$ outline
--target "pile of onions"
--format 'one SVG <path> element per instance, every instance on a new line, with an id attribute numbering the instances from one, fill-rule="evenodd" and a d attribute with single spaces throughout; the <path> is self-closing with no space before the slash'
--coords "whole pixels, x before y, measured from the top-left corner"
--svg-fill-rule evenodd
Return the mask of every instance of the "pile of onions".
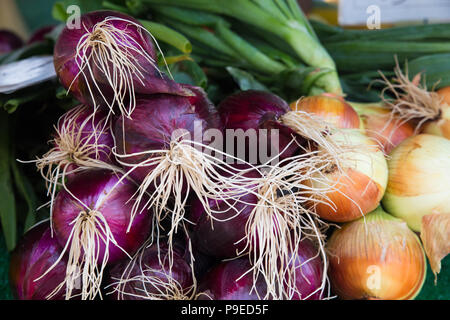
<path id="1" fill-rule="evenodd" d="M 68 259 L 66 273 L 64 281 L 66 285 L 66 300 L 72 297 L 75 279 L 81 280 L 81 299 L 92 299 L 101 293 L 100 287 L 105 266 L 119 261 L 134 254 L 146 240 L 151 229 L 152 217 L 151 213 L 146 210 L 141 209 L 131 223 L 131 214 L 133 203 L 131 199 L 137 190 L 134 184 L 112 172 L 105 170 L 91 170 L 79 173 L 71 179 L 66 188 L 61 190 L 56 197 L 52 214 L 52 223 L 56 238 L 63 249 L 60 257 L 67 253 Z M 47 272 L 52 272 L 52 266 Z"/>
<path id="2" fill-rule="evenodd" d="M 335 230 L 327 243 L 330 264 L 329 273 L 333 291 L 342 299 L 377 299 L 394 300 L 413 299 L 420 291 L 426 276 L 426 261 L 422 246 L 417 236 L 410 230 L 405 222 L 386 213 L 380 207 L 363 218 L 344 224 L 340 229 Z"/>
<path id="3" fill-rule="evenodd" d="M 0 55 L 2 55 L 10 52 L 23 46 L 23 42 L 18 36 L 11 32 L 6 30 L 0 30 Z"/>
<path id="4" fill-rule="evenodd" d="M 388 212 L 406 221 L 409 227 L 415 231 L 420 232 L 433 271 L 437 274 L 440 270 L 440 260 L 450 252 L 450 158 L 450 141 L 442 137 L 426 134 L 420 134 L 406 140 L 393 150 L 388 161 L 389 169 L 389 179 L 385 195 L 382 202 Z"/>
<path id="5" fill-rule="evenodd" d="M 51 141 L 52 149 L 35 161 L 38 169 L 44 178 L 47 184 L 48 193 L 52 195 L 52 201 L 58 185 L 62 183 L 64 185 L 66 178 L 69 178 L 77 173 L 94 168 L 102 168 L 117 171 L 121 171 L 115 164 L 114 156 L 112 152 L 114 141 L 111 129 L 111 124 L 106 112 L 99 110 L 93 111 L 87 106 L 81 105 L 71 109 L 62 116 L 58 121 L 53 139 Z"/>
<path id="6" fill-rule="evenodd" d="M 301 111 L 314 114 L 322 118 L 327 122 L 333 124 L 335 127 L 343 129 L 359 129 L 361 125 L 358 114 L 349 103 L 348 103 L 341 97 L 330 94 L 321 94 L 321 95 L 305 97 L 297 100 L 289 105 L 293 111 Z"/>
<path id="7" fill-rule="evenodd" d="M 47 220 L 33 227 L 24 235 L 11 255 L 9 279 L 13 295 L 16 299 L 27 300 L 45 300 L 50 299 L 57 300 L 61 300 L 65 298 L 65 287 L 60 285 L 64 280 L 66 274 L 67 262 L 66 257 L 60 259 L 62 249 L 55 238 L 51 236 L 51 231 Z M 55 264 L 51 271 L 42 277 L 42 275 L 54 264 Z M 75 295 L 79 292 L 77 289 Z"/>
<path id="8" fill-rule="evenodd" d="M 261 278 L 255 279 L 252 275 L 247 272 L 251 267 L 248 258 L 244 257 L 224 262 L 218 265 L 208 272 L 204 279 L 200 284 L 198 297 L 202 300 L 258 300 L 266 296 L 267 287 L 265 281 Z M 317 251 L 313 244 L 307 240 L 302 240 L 298 248 L 298 253 L 293 263 L 295 265 L 296 275 L 294 287 L 286 290 L 296 292 L 291 297 L 292 300 L 315 300 L 323 298 L 322 280 L 323 276 L 323 267 L 322 262 L 317 255 Z"/>
<path id="9" fill-rule="evenodd" d="M 358 131 L 351 131 L 333 133 L 330 138 L 334 140 L 342 149 L 339 155 L 339 167 L 333 164 L 314 174 L 313 178 L 307 183 L 315 190 L 324 190 L 322 195 L 318 200 L 321 202 L 313 204 L 316 212 L 321 218 L 335 222 L 346 222 L 357 219 L 375 209 L 378 205 L 384 194 L 386 188 L 388 177 L 388 173 L 387 164 L 383 153 L 375 141 L 369 138 Z"/>
<path id="10" fill-rule="evenodd" d="M 66 26 L 59 37 L 54 50 L 54 59 L 55 69 L 62 84 L 69 91 L 82 103 L 95 107 L 101 105 L 109 107 L 112 112 L 115 107 L 119 109 L 122 114 L 129 117 L 135 106 L 135 94 L 169 93 L 173 94 L 190 95 L 189 91 L 182 87 L 162 73 L 157 66 L 157 55 L 151 34 L 135 19 L 121 13 L 109 11 L 96 11 L 82 15 L 80 19 L 81 28 L 70 28 Z"/>
<path id="11" fill-rule="evenodd" d="M 392 83 L 385 78 L 383 83 L 387 84 L 382 93 L 382 97 L 387 92 L 393 95 L 395 99 L 384 99 L 385 105 L 390 109 L 392 114 L 400 119 L 402 123 L 410 122 L 414 123 L 417 131 L 421 130 L 425 133 L 441 136 L 450 139 L 450 110 L 449 95 L 450 89 L 447 87 L 442 88 L 437 92 L 427 90 L 426 86 L 421 84 L 421 74 L 417 74 L 411 81 L 408 76 L 402 73 L 401 69 L 398 66 L 395 70 L 396 77 Z"/>
<path id="12" fill-rule="evenodd" d="M 152 245 L 144 245 L 130 261 L 126 260 L 120 262 L 110 269 L 109 283 L 108 287 L 112 288 L 112 293 L 115 299 L 120 300 L 184 300 L 191 299 L 196 288 L 191 266 L 184 259 L 186 249 L 178 245 L 173 252 L 173 265 L 170 264 L 168 243 L 160 242 Z"/>
<path id="13" fill-rule="evenodd" d="M 366 135 L 377 141 L 385 154 L 387 155 L 398 145 L 404 140 L 415 134 L 415 127 L 409 122 L 405 122 L 393 115 L 387 107 L 381 104 L 371 103 L 373 104 L 351 103 L 351 104 L 361 118 Z"/>

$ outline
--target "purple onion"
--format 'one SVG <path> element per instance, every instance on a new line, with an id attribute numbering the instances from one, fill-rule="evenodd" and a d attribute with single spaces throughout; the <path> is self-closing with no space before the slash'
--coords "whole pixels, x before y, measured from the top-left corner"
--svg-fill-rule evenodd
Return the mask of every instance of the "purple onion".
<path id="1" fill-rule="evenodd" d="M 23 46 L 23 42 L 18 36 L 11 32 L 6 30 L 0 30 L 0 55 L 8 53 L 19 48 Z"/>
<path id="2" fill-rule="evenodd" d="M 253 273 L 249 272 L 251 265 L 247 256 L 229 261 L 223 262 L 214 268 L 206 275 L 199 288 L 199 291 L 205 293 L 201 295 L 201 299 L 224 300 L 257 300 L 265 296 L 266 290 L 266 286 L 263 278 L 258 278 L 257 282 L 254 287 Z M 317 251 L 311 241 L 305 239 L 300 243 L 298 251 L 298 257 L 295 262 L 296 274 L 295 288 L 296 292 L 293 293 L 290 300 L 303 300 L 301 299 L 316 300 L 321 299 L 323 296 L 321 287 L 323 274 L 323 265 L 321 260 L 317 255 Z M 257 290 L 252 290 L 253 287 Z"/>
<path id="3" fill-rule="evenodd" d="M 193 285 L 193 277 L 191 268 L 185 260 L 186 252 L 186 248 L 181 246 L 176 246 L 173 251 L 173 266 L 170 268 L 167 256 L 169 248 L 166 242 L 161 242 L 158 244 L 154 244 L 141 250 L 132 261 L 126 260 L 120 262 L 111 268 L 108 281 L 113 293 L 114 298 L 118 300 L 132 300 L 165 299 L 170 300 L 187 298 L 192 293 Z M 167 291 L 168 288 L 172 290 Z"/>
<path id="4" fill-rule="evenodd" d="M 56 26 L 52 25 L 48 25 L 50 26 L 45 26 L 35 31 L 30 37 L 27 43 L 28 44 L 36 43 L 38 42 L 42 42 L 46 40 L 46 36 L 54 30 Z"/>
<path id="5" fill-rule="evenodd" d="M 293 137 L 297 137 L 297 143 L 305 142 L 290 128 L 282 124 L 278 118 L 291 111 L 289 105 L 281 98 L 269 92 L 253 90 L 239 92 L 228 97 L 221 102 L 218 107 L 218 111 L 225 128 L 236 130 L 241 129 L 245 131 L 250 130 L 255 130 L 259 141 L 260 134 L 260 130 L 266 129 L 268 134 L 267 145 L 267 150 L 271 150 L 272 145 L 275 149 L 278 144 L 279 152 L 284 152 L 280 155 L 280 159 L 288 158 L 297 152 L 299 148 L 295 142 L 289 145 L 292 141 Z M 278 130 L 279 134 L 278 141 L 272 141 L 271 136 L 271 130 Z M 246 145 L 247 154 L 252 147 L 247 140 Z M 251 150 L 259 153 L 258 150 Z"/>
<path id="6" fill-rule="evenodd" d="M 81 15 L 81 28 L 70 28 L 66 26 L 59 37 L 55 46 L 54 55 L 55 69 L 63 86 L 71 92 L 82 103 L 90 105 L 108 105 L 111 109 L 114 103 L 122 104 L 127 97 L 134 97 L 134 94 L 144 94 L 165 93 L 185 95 L 190 95 L 190 92 L 163 74 L 157 67 L 157 55 L 153 41 L 151 37 L 136 19 L 121 13 L 110 11 L 96 11 Z M 122 59 L 117 60 L 124 64 L 121 69 L 113 69 L 121 67 L 118 62 L 113 63 L 107 59 L 101 61 L 98 54 L 102 50 L 102 57 L 117 58 L 121 55 Z M 113 47 L 102 45 L 107 41 L 104 39 L 112 39 Z M 108 79 L 107 73 L 122 79 Z M 122 86 L 112 87 L 110 83 L 118 84 L 122 80 Z M 80 65 L 84 66 L 83 74 L 80 73 Z M 118 93 L 122 98 L 115 97 L 114 92 Z M 77 50 L 83 47 L 77 56 Z M 108 37 L 103 36 L 108 32 Z M 130 72 L 130 68 L 136 68 Z M 132 89 L 135 92 L 127 92 Z"/>
<path id="7" fill-rule="evenodd" d="M 63 281 L 66 273 L 67 261 L 65 258 L 61 259 L 51 271 L 45 275 L 44 274 L 60 257 L 62 249 L 55 238 L 51 236 L 51 231 L 47 220 L 35 226 L 24 235 L 11 255 L 10 268 L 10 283 L 13 295 L 16 299 L 25 300 L 46 300 Z M 57 300 L 63 300 L 65 296 L 65 287 L 63 287 L 54 294 L 50 299 Z"/>
<path id="8" fill-rule="evenodd" d="M 64 247 L 69 240 L 76 219 L 84 219 L 88 220 L 92 218 L 92 211 L 100 214 L 105 220 L 118 246 L 113 243 L 109 243 L 109 256 L 108 263 L 114 263 L 126 257 L 126 253 L 133 255 L 145 241 L 150 233 L 152 217 L 150 212 L 141 209 L 134 218 L 129 231 L 127 229 L 130 223 L 133 204 L 130 200 L 136 191 L 135 184 L 125 179 L 118 183 L 121 177 L 115 173 L 104 170 L 90 170 L 78 174 L 70 180 L 66 186 L 68 190 L 62 189 L 57 196 L 53 207 L 52 218 L 54 229 L 59 243 Z M 101 259 L 105 256 L 105 241 L 100 240 L 95 245 Z M 79 216 L 82 211 L 85 216 Z M 100 231 L 98 223 L 96 228 Z"/>

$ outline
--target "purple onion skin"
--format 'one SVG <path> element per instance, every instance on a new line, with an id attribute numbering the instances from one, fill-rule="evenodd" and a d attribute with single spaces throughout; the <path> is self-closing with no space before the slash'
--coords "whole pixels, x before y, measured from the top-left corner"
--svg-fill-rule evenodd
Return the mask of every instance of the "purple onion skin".
<path id="1" fill-rule="evenodd" d="M 103 71 L 99 69 L 95 61 L 91 64 L 94 80 L 89 74 L 87 81 L 83 75 L 79 75 L 80 70 L 77 64 L 77 58 L 81 62 L 76 56 L 76 48 L 81 38 L 88 32 L 92 32 L 96 24 L 109 17 L 113 17 L 130 21 L 140 26 L 140 23 L 135 19 L 127 15 L 121 13 L 110 11 L 95 11 L 82 15 L 80 20 L 82 28 L 64 28 L 56 43 L 54 51 L 54 59 L 55 69 L 62 85 L 67 89 L 80 101 L 85 104 L 92 105 L 93 101 L 87 85 L 89 85 L 93 91 L 97 105 L 102 103 L 102 99 L 98 91 L 95 87 L 93 79 L 98 85 L 102 93 L 107 97 L 112 97 L 112 89 L 108 83 Z M 184 95 L 188 95 L 191 93 L 163 74 L 142 55 L 136 53 L 134 56 L 139 64 L 144 75 L 144 80 L 133 76 L 133 85 L 136 94 L 145 94 L 164 93 Z M 129 37 L 129 43 L 138 50 L 143 51 L 155 61 L 157 61 L 155 46 L 149 34 L 142 29 L 125 21 L 116 20 L 108 22 L 118 29 L 127 31 L 127 37 Z M 88 49 L 86 55 L 90 54 L 92 50 Z M 112 68 L 111 64 L 108 68 Z"/>
<path id="2" fill-rule="evenodd" d="M 146 210 L 142 210 L 135 216 L 129 232 L 127 232 L 131 216 L 133 201 L 129 201 L 133 196 L 137 189 L 133 183 L 125 179 L 105 198 L 105 197 L 120 179 L 118 175 L 106 170 L 90 170 L 78 174 L 70 180 L 66 186 L 70 192 L 86 206 L 91 210 L 96 210 L 102 214 L 106 221 L 118 245 L 130 255 L 134 254 L 147 238 L 151 230 L 152 219 L 151 213 Z M 55 199 L 52 218 L 55 232 L 60 245 L 64 246 L 68 240 L 72 229 L 72 223 L 83 209 L 85 210 L 78 201 L 73 198 L 66 190 L 62 189 Z M 109 264 L 116 262 L 126 257 L 126 254 L 117 246 L 110 242 L 108 251 L 109 253 Z M 100 239 L 99 243 L 100 261 L 103 257 L 105 252 L 105 244 Z"/>
<path id="3" fill-rule="evenodd" d="M 27 43 L 27 44 L 31 44 L 41 42 L 46 41 L 46 35 L 53 31 L 56 26 L 52 25 L 48 25 L 50 26 L 47 26 L 40 28 L 33 33 L 29 39 Z"/>
<path id="4" fill-rule="evenodd" d="M 51 294 L 58 285 L 63 282 L 66 272 L 66 259 L 63 258 L 48 274 L 38 281 L 34 281 L 44 274 L 59 258 L 62 250 L 55 237 L 51 238 L 51 231 L 48 222 L 42 222 L 31 229 L 24 235 L 11 255 L 10 268 L 10 283 L 13 295 L 15 299 L 26 300 L 46 300 L 48 295 Z M 63 300 L 65 295 L 65 286 L 52 297 L 53 300 Z"/>
<path id="5" fill-rule="evenodd" d="M 242 239 L 246 236 L 246 224 L 254 207 L 250 204 L 256 205 L 258 201 L 258 196 L 247 192 L 238 199 L 241 200 L 232 206 L 224 201 L 210 200 L 209 203 L 210 208 L 220 212 L 213 215 L 217 218 L 224 221 L 213 221 L 213 229 L 212 227 L 211 220 L 205 211 L 204 206 L 198 198 L 193 198 L 188 219 L 195 224 L 191 226 L 191 237 L 193 242 L 193 246 L 202 253 L 221 259 L 233 258 L 237 256 L 237 253 L 242 254 L 248 242 Z M 249 178 L 259 178 L 260 174 L 255 171 L 250 171 L 243 175 Z"/>
<path id="6" fill-rule="evenodd" d="M 270 132 L 272 129 L 279 130 L 279 139 L 278 143 L 280 152 L 284 151 L 280 156 L 280 160 L 289 157 L 298 152 L 298 147 L 294 142 L 285 150 L 291 141 L 294 135 L 300 143 L 299 137 L 295 132 L 278 121 L 279 117 L 291 111 L 289 106 L 286 101 L 271 93 L 263 91 L 252 90 L 242 91 L 227 97 L 218 105 L 218 111 L 225 129 L 241 129 L 245 131 L 250 130 L 256 130 L 259 142 L 259 130 L 263 129 L 267 129 L 268 135 L 268 150 L 270 150 L 270 146 L 276 144 L 270 140 Z M 247 144 L 246 149 L 254 147 Z"/>
<path id="7" fill-rule="evenodd" d="M 148 269 L 154 269 L 154 272 L 147 270 L 144 274 L 149 277 L 156 277 L 164 282 L 168 282 L 168 278 L 166 274 L 170 274 L 172 278 L 177 281 L 184 292 L 187 293 L 193 284 L 193 278 L 192 271 L 189 265 L 185 260 L 183 249 L 178 246 L 174 246 L 173 257 L 173 265 L 170 273 L 169 263 L 166 258 L 161 266 L 158 254 L 164 259 L 168 252 L 168 247 L 167 243 L 163 242 L 159 244 L 159 252 L 158 245 L 154 244 L 144 250 L 142 257 L 142 265 Z M 145 299 L 134 295 L 141 295 L 145 285 L 139 280 L 129 282 L 121 288 L 124 294 L 119 294 L 114 291 L 113 297 L 117 300 L 143 300 Z M 119 279 L 121 279 L 130 261 L 126 259 L 113 266 L 110 271 L 109 284 L 114 284 Z M 135 264 L 131 270 L 127 270 L 127 280 L 143 274 L 139 265 Z M 150 284 L 146 284 L 147 293 L 158 294 L 157 288 Z"/>
<path id="8" fill-rule="evenodd" d="M 200 292 L 204 292 L 206 295 L 201 295 L 201 299 L 224 300 L 258 300 L 258 295 L 253 291 L 250 293 L 253 283 L 253 274 L 250 272 L 241 278 L 251 267 L 250 263 L 247 257 L 243 257 L 229 261 L 223 262 L 214 268 L 206 275 L 199 288 Z M 313 293 L 321 284 L 323 272 L 323 267 L 320 258 L 315 256 L 317 252 L 310 240 L 304 240 L 299 244 L 298 257 L 295 263 L 297 268 L 296 275 L 296 288 L 301 295 L 295 293 L 291 300 L 298 300 L 307 298 L 309 300 L 317 300 L 321 299 L 321 292 Z M 264 297 L 266 290 L 264 281 L 260 278 L 257 283 L 256 287 L 260 297 Z M 310 259 L 311 260 L 301 266 L 301 264 Z"/>
<path id="9" fill-rule="evenodd" d="M 132 119 L 122 116 L 117 120 L 114 129 L 117 145 L 118 154 L 128 154 L 156 150 L 169 150 L 172 133 L 176 130 L 185 130 L 190 133 L 191 139 L 194 139 L 196 125 L 201 135 L 207 129 L 217 128 L 221 130 L 222 126 L 213 106 L 202 89 L 183 85 L 191 90 L 196 95 L 189 97 L 185 97 L 173 95 L 161 94 L 140 97 L 137 101 L 137 105 L 132 115 Z M 141 183 L 147 175 L 155 167 L 149 166 L 135 169 L 130 175 L 137 183 Z M 121 160 L 131 164 L 138 164 L 149 157 L 145 155 L 129 157 Z"/>
<path id="10" fill-rule="evenodd" d="M 6 54 L 23 46 L 23 42 L 18 36 L 11 32 L 6 30 L 0 30 L 0 55 Z"/>

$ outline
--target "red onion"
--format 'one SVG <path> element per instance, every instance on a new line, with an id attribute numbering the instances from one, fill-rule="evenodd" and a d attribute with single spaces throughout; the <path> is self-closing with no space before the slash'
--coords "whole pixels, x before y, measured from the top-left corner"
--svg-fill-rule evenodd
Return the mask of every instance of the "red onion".
<path id="1" fill-rule="evenodd" d="M 247 272 L 251 267 L 248 258 L 244 257 L 222 263 L 211 270 L 199 286 L 200 295 L 200 299 L 225 300 L 258 300 L 265 296 L 266 289 L 265 283 L 261 277 L 255 282 L 253 275 Z M 295 287 L 288 291 L 292 291 L 290 300 L 315 300 L 322 299 L 324 294 L 323 279 L 323 270 L 322 263 L 313 245 L 310 241 L 305 239 L 299 244 L 297 258 L 294 263 L 296 272 Z"/>
<path id="2" fill-rule="evenodd" d="M 22 47 L 23 43 L 23 42 L 18 36 L 11 32 L 6 30 L 0 30 L 0 55 L 8 53 L 21 47 Z"/>
<path id="3" fill-rule="evenodd" d="M 64 282 L 66 272 L 67 262 L 66 256 L 59 260 L 62 249 L 55 238 L 51 236 L 51 231 L 47 220 L 31 228 L 22 238 L 11 255 L 10 268 L 10 283 L 13 295 L 16 299 L 25 300 L 45 300 L 47 299 L 60 300 L 64 299 L 65 287 L 58 288 L 59 285 Z M 49 273 L 41 277 L 49 267 L 56 263 L 56 264 Z"/>
<path id="4" fill-rule="evenodd" d="M 36 43 L 38 42 L 42 42 L 46 40 L 46 36 L 54 30 L 56 26 L 52 25 L 48 25 L 50 26 L 45 26 L 35 31 L 30 37 L 27 43 L 28 44 Z"/>
<path id="5" fill-rule="evenodd" d="M 143 247 L 130 262 L 126 260 L 118 263 L 111 269 L 109 283 L 112 288 L 115 299 L 120 300 L 177 300 L 188 299 L 192 295 L 194 287 L 192 269 L 184 258 L 186 248 L 176 247 L 172 256 L 173 265 L 170 267 L 168 258 L 169 248 L 166 242 L 161 243 Z"/>
<path id="6" fill-rule="evenodd" d="M 54 55 L 55 69 L 63 86 L 67 89 L 80 101 L 89 105 L 106 105 L 112 110 L 115 103 L 123 115 L 130 116 L 135 106 L 135 94 L 169 93 L 173 94 L 190 95 L 190 92 L 165 76 L 157 67 L 157 57 L 151 34 L 136 20 L 124 14 L 110 11 L 96 11 L 82 15 L 79 28 L 65 28 L 59 37 L 55 47 Z"/>
<path id="7" fill-rule="evenodd" d="M 152 215 L 145 210 L 141 209 L 131 223 L 131 214 L 133 203 L 131 199 L 136 191 L 134 184 L 112 172 L 105 170 L 92 170 L 77 174 L 67 185 L 67 189 L 62 189 L 55 199 L 52 215 L 52 220 L 57 239 L 69 254 L 68 273 L 82 277 L 83 284 L 82 295 L 83 299 L 95 297 L 99 291 L 104 267 L 135 253 L 147 238 L 151 229 Z"/>

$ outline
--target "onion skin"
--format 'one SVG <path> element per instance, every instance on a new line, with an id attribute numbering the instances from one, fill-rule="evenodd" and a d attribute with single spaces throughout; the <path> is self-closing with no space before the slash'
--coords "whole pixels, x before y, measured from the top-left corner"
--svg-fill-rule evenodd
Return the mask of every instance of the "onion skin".
<path id="1" fill-rule="evenodd" d="M 407 222 L 409 227 L 415 231 L 420 231 L 423 216 L 434 213 L 450 213 L 450 141 L 441 137 L 425 134 L 420 134 L 404 141 L 392 151 L 388 160 L 389 172 L 389 179 L 385 195 L 382 201 L 384 207 L 389 213 L 402 219 Z"/>
<path id="2" fill-rule="evenodd" d="M 225 128 L 235 130 L 241 129 L 244 131 L 251 130 L 255 131 L 259 142 L 260 132 L 261 129 L 267 129 L 268 141 L 267 150 L 272 150 L 271 145 L 276 146 L 276 142 L 271 142 L 270 138 L 271 136 L 270 131 L 273 129 L 279 130 L 279 139 L 278 144 L 279 152 L 284 151 L 280 158 L 287 158 L 298 152 L 298 145 L 292 144 L 286 149 L 293 137 L 300 138 L 294 131 L 278 121 L 279 118 L 290 111 L 289 105 L 282 99 L 274 94 L 263 91 L 251 90 L 239 92 L 229 96 L 218 105 L 218 111 Z M 246 150 L 255 147 L 249 145 L 247 141 Z M 300 144 L 303 139 L 297 139 Z"/>
<path id="3" fill-rule="evenodd" d="M 117 300 L 146 300 L 148 299 L 142 290 L 146 290 L 149 295 L 155 294 L 156 295 L 160 294 L 159 290 L 166 291 L 162 287 L 148 283 L 143 284 L 142 280 L 135 280 L 128 282 L 124 285 L 120 286 L 116 284 L 117 280 L 122 278 L 126 270 L 125 279 L 132 279 L 137 276 L 155 277 L 165 283 L 169 282 L 167 274 L 171 275 L 173 280 L 177 281 L 182 291 L 188 294 L 193 284 L 193 278 L 191 268 L 184 258 L 184 253 L 180 250 L 173 250 L 173 265 L 170 269 L 168 259 L 164 260 L 164 256 L 168 254 L 168 248 L 167 244 L 163 242 L 158 245 L 154 244 L 149 247 L 145 248 L 143 253 L 139 258 L 144 268 L 151 269 L 142 271 L 138 263 L 133 264 L 132 268 L 127 270 L 130 261 L 126 259 L 111 267 L 109 282 L 113 284 L 113 288 L 120 290 L 121 292 L 114 291 L 114 298 Z M 163 265 L 160 265 L 159 254 L 164 261 Z M 181 298 L 179 297 L 168 297 L 168 299 L 173 298 Z"/>
<path id="4" fill-rule="evenodd" d="M 334 125 L 335 127 L 343 129 L 360 129 L 360 120 L 358 115 L 351 105 L 345 102 L 342 98 L 324 94 L 322 95 L 312 96 L 300 99 L 290 104 L 290 108 L 294 111 L 302 111 L 314 114 L 321 117 L 326 121 Z"/>
<path id="5" fill-rule="evenodd" d="M 325 172 L 326 182 L 314 181 L 310 182 L 311 186 L 317 188 L 325 190 L 331 185 L 334 188 L 326 193 L 328 200 L 324 198 L 325 203 L 319 203 L 315 204 L 316 211 L 319 216 L 324 219 L 335 222 L 348 222 L 359 218 L 363 215 L 373 211 L 378 205 L 384 194 L 386 188 L 388 176 L 387 164 L 383 154 L 374 141 L 357 131 L 342 134 L 335 134 L 333 138 L 337 141 L 348 143 L 356 147 L 355 151 L 345 152 L 343 159 L 343 166 L 344 174 L 336 169 L 330 172 Z"/>
<path id="6" fill-rule="evenodd" d="M 65 277 L 67 263 L 64 257 L 52 270 L 41 279 L 36 281 L 41 276 L 59 259 L 62 249 L 55 238 L 51 236 L 51 231 L 47 220 L 35 226 L 24 235 L 11 255 L 9 276 L 12 293 L 15 299 L 26 300 L 47 300 L 47 298 L 63 281 Z M 50 299 L 55 300 L 64 300 L 65 294 L 65 287 L 63 287 Z"/>
<path id="7" fill-rule="evenodd" d="M 23 46 L 23 42 L 18 36 L 11 32 L 6 30 L 0 30 L 0 55 L 6 54 Z"/>
<path id="8" fill-rule="evenodd" d="M 221 124 L 213 105 L 208 99 L 205 92 L 201 88 L 193 87 L 188 87 L 196 95 L 191 97 L 185 97 L 161 94 L 142 97 L 137 100 L 137 104 L 132 116 L 132 120 L 126 117 L 122 116 L 117 120 L 114 126 L 114 132 L 116 139 L 118 153 L 122 155 L 148 151 L 149 150 L 169 150 L 173 131 L 184 129 L 191 134 L 191 139 L 194 139 L 196 126 L 201 126 L 200 133 L 208 129 L 214 128 L 222 130 Z M 130 175 L 136 182 L 141 183 L 147 175 L 155 167 L 150 166 L 146 167 L 139 167 L 132 171 Z M 140 163 L 149 157 L 145 155 L 128 157 L 121 161 L 125 161 L 131 165 Z"/>
<path id="9" fill-rule="evenodd" d="M 54 30 L 56 26 L 52 25 L 50 25 L 41 28 L 37 30 L 32 34 L 27 43 L 27 44 L 31 44 L 39 42 L 42 42 L 46 40 L 46 36 Z"/>
<path id="10" fill-rule="evenodd" d="M 78 174 L 70 180 L 66 186 L 69 191 L 86 206 L 91 210 L 95 210 L 101 213 L 104 217 L 118 245 L 130 255 L 134 254 L 139 247 L 143 244 L 148 237 L 151 229 L 151 214 L 147 211 L 138 210 L 142 213 L 135 215 L 129 232 L 127 232 L 131 217 L 133 201 L 129 201 L 133 196 L 137 189 L 134 184 L 125 179 L 105 198 L 121 177 L 107 170 L 90 170 Z M 61 246 L 65 246 L 72 230 L 72 222 L 76 219 L 80 212 L 86 209 L 63 188 L 56 197 L 52 215 L 53 224 L 57 239 Z M 110 242 L 108 251 L 109 255 L 108 263 L 114 263 L 126 257 L 126 254 L 118 247 L 114 244 Z M 98 241 L 99 256 L 102 258 L 105 252 L 105 245 L 104 241 Z"/>
<path id="11" fill-rule="evenodd" d="M 206 300 L 210 299 L 215 300 L 257 300 L 265 295 L 265 283 L 262 278 L 258 279 L 256 286 L 259 297 L 254 291 L 250 292 L 253 285 L 253 276 L 251 272 L 244 275 L 251 267 L 247 257 L 244 257 L 224 262 L 216 266 L 206 275 L 199 288 L 199 292 L 204 292 L 200 295 L 200 299 Z M 323 265 L 321 259 L 317 256 L 317 252 L 313 244 L 308 240 L 305 239 L 300 242 L 298 253 L 298 257 L 295 263 L 297 267 L 295 284 L 298 291 L 301 295 L 295 293 L 291 300 L 299 300 L 303 299 L 314 300 L 321 299 L 322 294 L 319 288 L 322 280 L 323 270 Z"/>
<path id="12" fill-rule="evenodd" d="M 86 73 L 87 81 L 81 73 L 78 77 L 80 70 L 77 64 L 77 46 L 81 38 L 92 31 L 95 25 L 100 22 L 109 17 L 113 17 L 130 21 L 140 26 L 140 23 L 135 19 L 127 15 L 121 13 L 110 11 L 95 11 L 81 15 L 80 21 L 82 28 L 76 28 L 70 29 L 66 26 L 60 35 L 55 45 L 54 52 L 54 63 L 56 72 L 62 85 L 78 100 L 85 104 L 91 105 L 95 104 L 88 87 L 92 89 L 94 97 L 101 97 L 99 92 L 94 82 L 96 82 L 104 96 L 109 97 L 113 94 L 112 89 L 105 77 L 104 71 L 100 70 L 96 61 L 91 62 L 92 74 Z M 133 76 L 132 81 L 135 93 L 140 94 L 166 93 L 186 95 L 190 93 L 164 75 L 143 56 L 137 53 L 134 57 L 138 60 L 135 63 L 139 64 L 144 75 L 144 79 L 139 79 Z M 131 43 L 136 49 L 144 52 L 155 61 L 157 61 L 157 57 L 153 41 L 148 33 L 126 21 L 115 20 L 107 23 L 121 30 L 126 30 Z M 91 46 L 87 53 L 88 54 L 92 51 Z M 138 48 L 135 42 L 139 44 L 140 48 Z M 96 103 L 101 103 L 101 101 L 96 101 Z"/>
<path id="13" fill-rule="evenodd" d="M 327 243 L 330 265 L 329 274 L 333 289 L 341 299 L 367 299 L 400 300 L 413 299 L 420 291 L 426 276 L 426 263 L 424 251 L 418 238 L 407 226 L 405 222 L 386 213 L 380 208 L 362 218 L 345 224 L 340 229 L 336 229 Z"/>
<path id="14" fill-rule="evenodd" d="M 450 86 L 441 88 L 436 92 L 442 100 L 441 109 L 441 114 L 439 120 L 429 122 L 425 125 L 423 129 L 423 133 L 426 133 L 444 137 L 450 140 Z"/>

